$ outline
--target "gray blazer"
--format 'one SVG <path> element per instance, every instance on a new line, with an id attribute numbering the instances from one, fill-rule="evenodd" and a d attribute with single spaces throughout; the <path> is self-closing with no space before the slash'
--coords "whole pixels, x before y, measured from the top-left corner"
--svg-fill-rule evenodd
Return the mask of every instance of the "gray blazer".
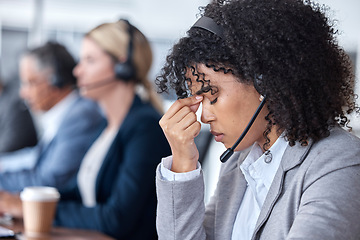
<path id="1" fill-rule="evenodd" d="M 304 147 L 298 144 L 292 147 L 288 146 L 285 152 L 280 165 L 260 213 L 252 240 L 308 239 L 345 240 L 360 239 L 360 139 L 340 128 L 334 128 L 331 132 L 330 136 L 317 142 L 310 142 L 308 146 Z M 202 174 L 194 180 L 183 182 L 172 182 L 163 180 L 158 167 L 156 180 L 157 186 L 158 203 L 157 216 L 157 229 L 160 240 L 184 240 L 188 239 L 201 240 L 205 239 L 230 240 L 236 216 L 247 185 L 239 166 L 248 153 L 249 149 L 240 153 L 236 153 L 222 166 L 216 191 L 205 210 L 204 201 L 204 186 Z"/>

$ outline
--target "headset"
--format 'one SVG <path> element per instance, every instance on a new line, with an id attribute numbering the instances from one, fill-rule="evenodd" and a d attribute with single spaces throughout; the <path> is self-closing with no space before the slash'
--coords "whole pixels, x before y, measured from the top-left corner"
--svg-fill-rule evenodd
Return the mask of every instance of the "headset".
<path id="1" fill-rule="evenodd" d="M 37 58 L 41 61 L 50 61 L 52 65 L 53 71 L 52 75 L 49 80 L 51 85 L 57 88 L 62 88 L 68 85 L 76 85 L 76 79 L 72 73 L 71 67 L 75 67 L 75 62 L 72 57 L 63 46 L 57 43 L 51 42 L 47 42 L 41 50 L 38 50 Z M 44 52 L 48 52 L 45 55 Z"/>
<path id="2" fill-rule="evenodd" d="M 133 56 L 133 44 L 134 46 L 133 39 L 134 28 L 127 19 L 122 19 L 118 20 L 121 21 L 125 22 L 128 26 L 129 41 L 127 51 L 127 58 L 125 62 L 116 62 L 114 68 L 115 75 L 116 79 L 119 79 L 126 82 L 130 82 L 128 81 L 136 77 L 136 70 L 132 60 Z"/>
<path id="3" fill-rule="evenodd" d="M 56 58 L 57 57 L 54 57 L 53 64 L 53 69 L 54 71 L 50 79 L 50 84 L 55 87 L 58 88 L 63 88 L 65 86 L 66 80 L 65 81 L 61 74 L 62 71 L 58 70 L 60 69 L 59 64 Z"/>
<path id="4" fill-rule="evenodd" d="M 132 61 L 133 53 L 133 35 L 134 27 L 130 24 L 128 20 L 122 19 L 118 20 L 120 21 L 124 21 L 128 26 L 129 41 L 128 45 L 127 54 L 127 58 L 125 62 L 119 62 L 117 58 L 113 55 L 113 59 L 115 59 L 115 63 L 114 67 L 115 79 L 114 77 L 108 78 L 103 79 L 94 83 L 85 85 L 80 88 L 88 90 L 99 88 L 112 83 L 115 81 L 119 81 L 128 82 L 132 79 L 135 79 L 136 75 L 136 70 L 134 65 Z"/>
<path id="5" fill-rule="evenodd" d="M 245 136 L 249 130 L 255 120 L 262 109 L 266 102 L 266 95 L 264 92 L 262 84 L 263 76 L 264 75 L 255 75 L 254 80 L 254 86 L 257 91 L 261 94 L 262 98 L 261 102 L 242 133 L 233 146 L 227 149 L 220 157 L 220 161 L 224 163 L 225 162 L 231 157 L 234 152 L 235 149 Z M 202 16 L 199 20 L 198 19 L 192 27 L 193 28 L 195 27 L 200 28 L 206 30 L 213 33 L 221 38 L 224 38 L 224 33 L 223 28 L 219 25 L 211 18 L 204 16 Z"/>

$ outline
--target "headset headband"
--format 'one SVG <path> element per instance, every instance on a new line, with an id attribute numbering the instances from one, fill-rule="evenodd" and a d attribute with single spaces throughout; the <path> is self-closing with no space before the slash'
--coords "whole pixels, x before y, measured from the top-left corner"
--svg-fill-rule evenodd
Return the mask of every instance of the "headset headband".
<path id="1" fill-rule="evenodd" d="M 196 27 L 201 28 L 213 33 L 221 38 L 224 38 L 223 29 L 222 27 L 215 22 L 212 18 L 204 16 L 200 17 L 191 28 Z"/>
<path id="2" fill-rule="evenodd" d="M 125 22 L 128 26 L 129 41 L 128 45 L 127 54 L 127 58 L 126 62 L 132 63 L 133 47 L 133 35 L 134 33 L 132 24 L 126 19 L 121 18 L 121 19 L 118 20 L 121 21 Z"/>

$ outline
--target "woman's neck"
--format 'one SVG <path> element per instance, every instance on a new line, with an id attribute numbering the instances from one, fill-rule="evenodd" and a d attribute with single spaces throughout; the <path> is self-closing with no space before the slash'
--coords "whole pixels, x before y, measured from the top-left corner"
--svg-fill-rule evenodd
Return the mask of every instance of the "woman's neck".
<path id="1" fill-rule="evenodd" d="M 133 84 L 127 84 L 120 82 L 113 87 L 112 91 L 107 93 L 103 98 L 98 101 L 105 113 L 108 123 L 107 129 L 119 128 L 127 114 L 133 102 L 135 94 L 135 89 Z"/>
<path id="2" fill-rule="evenodd" d="M 270 148 L 277 140 L 280 136 L 281 134 L 279 135 L 277 130 L 278 129 L 273 126 L 270 133 L 267 136 L 267 138 L 271 141 L 267 144 L 270 144 L 267 146 L 267 150 L 270 149 Z M 266 151 L 263 149 L 265 142 L 266 144 L 266 139 L 264 139 L 260 142 L 258 142 L 259 145 L 262 149 L 264 153 Z"/>

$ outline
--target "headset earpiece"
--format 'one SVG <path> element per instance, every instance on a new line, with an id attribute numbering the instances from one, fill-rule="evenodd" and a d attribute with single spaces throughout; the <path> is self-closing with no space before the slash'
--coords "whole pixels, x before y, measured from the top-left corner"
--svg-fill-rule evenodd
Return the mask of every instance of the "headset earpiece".
<path id="1" fill-rule="evenodd" d="M 53 73 L 50 79 L 50 84 L 55 87 L 60 88 L 62 88 L 64 85 L 64 81 L 61 80 L 61 76 L 60 78 L 59 76 L 56 72 L 54 73 Z"/>
<path id="2" fill-rule="evenodd" d="M 255 74 L 254 81 L 254 87 L 258 93 L 260 93 L 262 97 L 266 96 L 264 89 L 263 82 L 263 76 L 262 74 L 258 75 L 260 74 Z"/>
<path id="3" fill-rule="evenodd" d="M 133 66 L 130 62 L 126 61 L 122 63 L 119 62 L 115 63 L 114 69 L 116 77 L 116 79 L 119 79 L 123 81 L 127 82 L 131 79 L 133 79 L 135 75 L 135 71 Z"/>
<path id="4" fill-rule="evenodd" d="M 64 87 L 65 83 L 61 76 L 61 73 L 59 73 L 59 68 L 58 64 L 59 64 L 56 58 L 56 56 L 55 55 L 53 61 L 53 66 L 54 70 L 52 71 L 54 71 L 51 77 L 50 78 L 50 84 L 55 87 L 60 88 Z"/>
<path id="5" fill-rule="evenodd" d="M 120 20 L 126 22 L 128 26 L 129 40 L 128 48 L 127 53 L 127 57 L 126 61 L 121 63 L 119 62 L 115 63 L 114 69 L 116 78 L 117 79 L 127 82 L 130 80 L 135 78 L 136 74 L 135 68 L 132 62 L 133 52 L 133 26 L 126 20 L 122 19 Z"/>
<path id="6" fill-rule="evenodd" d="M 67 82 L 66 71 L 64 71 L 62 56 L 63 55 L 58 46 L 54 44 L 52 44 L 51 46 L 50 44 L 52 51 L 51 49 L 52 55 L 52 62 L 53 72 L 51 77 L 50 78 L 50 84 L 55 87 L 58 88 L 63 88 L 66 84 Z"/>

